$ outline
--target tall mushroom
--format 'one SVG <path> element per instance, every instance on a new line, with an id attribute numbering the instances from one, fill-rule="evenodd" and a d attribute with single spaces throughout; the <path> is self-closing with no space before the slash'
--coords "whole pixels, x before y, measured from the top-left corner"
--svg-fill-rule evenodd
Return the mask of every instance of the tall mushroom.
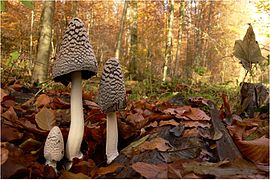
<path id="1" fill-rule="evenodd" d="M 124 81 L 120 66 L 118 60 L 114 58 L 110 58 L 105 64 L 102 75 L 99 88 L 99 105 L 104 113 L 106 113 L 107 117 L 106 149 L 107 161 L 108 165 L 119 155 L 117 147 L 118 143 L 118 133 L 117 122 L 116 111 L 125 108 L 126 103 L 125 98 L 125 88 Z"/>
<path id="2" fill-rule="evenodd" d="M 74 157 L 82 158 L 82 154 L 80 150 L 82 140 L 84 131 L 84 119 L 83 115 L 82 94 L 82 79 L 88 79 L 97 74 L 97 62 L 94 53 L 90 44 L 88 35 L 83 23 L 79 18 L 73 18 L 69 23 L 67 29 L 64 34 L 60 49 L 55 62 L 52 69 L 52 73 L 54 81 L 62 83 L 67 86 L 71 81 L 71 121 L 70 128 L 66 145 L 66 156 L 71 162 Z"/>
<path id="3" fill-rule="evenodd" d="M 47 137 L 44 148 L 44 156 L 46 160 L 46 162 L 45 164 L 53 167 L 55 171 L 56 172 L 57 172 L 57 168 L 56 170 L 57 165 L 56 163 L 62 159 L 64 155 L 64 144 L 63 137 L 61 131 L 58 126 L 54 126 L 50 131 Z"/>

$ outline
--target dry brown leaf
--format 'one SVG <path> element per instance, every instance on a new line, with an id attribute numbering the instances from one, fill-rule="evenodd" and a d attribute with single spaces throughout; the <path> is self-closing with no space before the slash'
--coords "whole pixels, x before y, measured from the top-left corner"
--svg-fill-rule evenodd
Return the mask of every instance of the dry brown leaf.
<path id="1" fill-rule="evenodd" d="M 3 117 L 8 120 L 12 122 L 16 122 L 18 119 L 18 117 L 16 113 L 13 108 L 14 107 L 10 107 L 7 111 L 2 114 L 2 118 Z"/>
<path id="2" fill-rule="evenodd" d="M 5 93 L 5 91 L 1 88 L 0 87 L 1 93 L 1 98 L 0 102 L 2 103 L 2 101 L 4 101 L 8 95 L 9 94 Z"/>
<path id="3" fill-rule="evenodd" d="M 66 171 L 61 175 L 60 179 L 90 179 L 90 177 L 82 173 L 77 173 L 77 174 L 67 171 Z"/>
<path id="4" fill-rule="evenodd" d="M 159 126 L 163 126 L 167 125 L 178 126 L 180 123 L 177 122 L 173 119 L 170 120 L 162 121 L 159 122 Z"/>
<path id="5" fill-rule="evenodd" d="M 31 98 L 22 104 L 21 107 L 25 109 L 29 108 L 34 102 L 35 98 L 35 97 L 33 97 Z"/>
<path id="6" fill-rule="evenodd" d="M 1 155 L 1 165 L 2 165 L 7 161 L 9 152 L 8 149 L 4 148 L 1 147 L 0 155 L 1 153 L 0 157 Z"/>
<path id="7" fill-rule="evenodd" d="M 53 98 L 52 102 L 50 103 L 50 107 L 53 109 L 69 109 L 70 107 L 70 103 L 68 103 L 59 98 Z"/>
<path id="8" fill-rule="evenodd" d="M 158 122 L 156 121 L 155 121 L 151 123 L 144 127 L 144 128 L 153 127 L 154 127 L 154 128 L 158 126 Z"/>
<path id="9" fill-rule="evenodd" d="M 133 127 L 136 127 L 136 129 L 140 129 L 147 123 L 147 119 L 145 119 L 141 113 L 134 113 L 136 114 L 131 114 L 127 116 L 126 121 L 130 123 L 130 125 L 131 123 Z"/>
<path id="10" fill-rule="evenodd" d="M 206 128 L 210 128 L 210 126 L 211 126 L 209 122 L 203 121 L 183 121 L 182 124 L 186 127 L 199 127 Z"/>
<path id="11" fill-rule="evenodd" d="M 185 114 L 183 115 L 191 119 L 192 120 L 205 120 L 210 121 L 211 118 L 203 111 L 197 108 L 190 108 L 191 111 L 183 113 Z"/>
<path id="12" fill-rule="evenodd" d="M 50 130 L 54 125 L 55 127 L 56 118 L 54 110 L 49 109 L 44 106 L 35 116 L 35 120 L 37 124 L 39 127 L 40 128 L 44 130 Z"/>
<path id="13" fill-rule="evenodd" d="M 100 175 L 105 175 L 111 173 L 113 173 L 120 168 L 124 167 L 123 166 L 123 165 L 118 163 L 114 163 L 106 167 L 102 167 L 97 170 L 97 174 Z"/>
<path id="14" fill-rule="evenodd" d="M 236 143 L 241 153 L 253 162 L 258 163 L 268 163 L 269 161 L 269 139 L 265 137 L 262 137 L 257 139 L 249 141 L 244 141 L 238 140 Z"/>
<path id="15" fill-rule="evenodd" d="M 4 141 L 9 141 L 18 140 L 22 138 L 23 137 L 23 133 L 19 132 L 17 128 L 13 128 L 7 125 L 5 125 L 3 124 L 1 128 L 1 140 Z"/>
<path id="16" fill-rule="evenodd" d="M 51 102 L 50 97 L 45 94 L 41 94 L 36 100 L 35 104 L 37 107 L 38 108 L 45 106 L 47 106 L 47 108 L 50 103 Z"/>
<path id="17" fill-rule="evenodd" d="M 269 139 L 263 136 L 263 137 L 253 140 L 249 141 L 243 140 L 243 136 L 245 129 L 245 127 L 237 125 L 233 125 L 235 126 L 229 126 L 227 127 L 234 140 L 235 143 L 238 147 L 242 154 L 253 162 L 258 163 L 264 163 L 269 162 Z"/>
<path id="18" fill-rule="evenodd" d="M 193 128 L 189 129 L 185 129 L 182 136 L 185 137 L 197 137 L 199 134 L 199 132 L 197 128 Z"/>
<path id="19" fill-rule="evenodd" d="M 168 177 L 168 171 L 167 164 L 160 164 L 158 165 L 150 164 L 142 162 L 137 162 L 131 165 L 131 166 L 135 171 L 139 173 L 144 177 L 150 179 L 167 179 Z"/>
<path id="20" fill-rule="evenodd" d="M 156 149 L 160 151 L 166 151 L 170 149 L 171 149 L 172 146 L 170 145 L 169 141 L 166 140 L 162 138 L 158 137 L 156 138 L 155 138 L 149 141 L 145 141 L 142 145 L 139 146 L 140 151 L 142 152 L 146 150 L 152 150 Z"/>

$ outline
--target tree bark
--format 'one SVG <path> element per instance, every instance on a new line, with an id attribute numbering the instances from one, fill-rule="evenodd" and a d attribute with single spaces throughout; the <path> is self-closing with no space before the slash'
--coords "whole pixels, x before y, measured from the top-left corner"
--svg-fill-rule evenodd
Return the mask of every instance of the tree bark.
<path id="1" fill-rule="evenodd" d="M 170 3 L 169 11 L 168 26 L 167 40 L 166 47 L 165 56 L 165 60 L 163 70 L 163 77 L 162 81 L 165 82 L 166 80 L 168 68 L 168 65 L 171 60 L 172 52 L 172 42 L 173 36 L 172 32 L 173 26 L 174 10 L 174 0 L 171 0 Z"/>
<path id="2" fill-rule="evenodd" d="M 121 21 L 120 30 L 118 35 L 117 44 L 116 50 L 115 52 L 115 56 L 118 60 L 120 56 L 120 51 L 122 39 L 123 32 L 125 20 L 127 12 L 127 1 L 125 0 L 124 5 L 122 16 Z"/>
<path id="3" fill-rule="evenodd" d="M 184 24 L 183 22 L 185 1 L 183 0 L 181 0 L 179 10 L 179 20 L 178 35 L 177 48 L 176 50 L 175 63 L 174 76 L 177 77 L 179 76 L 179 63 L 180 59 L 179 55 L 180 56 L 182 41 L 183 24 Z"/>
<path id="4" fill-rule="evenodd" d="M 137 2 L 136 0 L 132 0 L 130 3 L 130 14 L 131 18 L 130 33 L 130 48 L 131 60 L 129 65 L 129 69 L 130 79 L 134 79 L 137 73 L 137 62 L 136 64 L 137 58 L 137 48 L 138 50 L 137 43 L 137 22 L 138 18 L 137 9 Z"/>
<path id="5" fill-rule="evenodd" d="M 41 18 L 41 29 L 38 48 L 37 58 L 34 64 L 34 68 L 32 78 L 32 83 L 37 82 L 42 83 L 46 81 L 48 74 L 48 69 L 50 53 L 50 49 L 52 30 L 52 23 L 54 14 L 55 6 L 55 1 L 44 1 L 43 4 L 43 10 Z"/>

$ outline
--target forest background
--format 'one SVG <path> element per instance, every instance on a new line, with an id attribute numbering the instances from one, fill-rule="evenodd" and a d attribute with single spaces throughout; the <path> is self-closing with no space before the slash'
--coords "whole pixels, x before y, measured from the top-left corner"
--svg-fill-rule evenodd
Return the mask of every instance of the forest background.
<path id="1" fill-rule="evenodd" d="M 257 41 L 265 58 L 260 64 L 255 66 L 247 76 L 246 81 L 253 82 L 259 82 L 268 84 L 269 52 L 269 17 L 270 11 L 269 2 L 260 0 L 252 1 L 243 0 L 229 1 L 192 1 L 176 0 L 152 1 L 123 1 L 119 0 L 109 1 L 20 1 L 1 1 L 1 69 L 2 83 L 8 82 L 10 78 L 15 78 L 26 84 L 37 82 L 45 84 L 51 79 L 51 66 L 60 47 L 62 37 L 68 23 L 75 15 L 83 20 L 87 29 L 99 66 L 98 78 L 101 73 L 103 64 L 111 57 L 118 56 L 128 85 L 132 87 L 134 97 L 149 96 L 153 95 L 158 84 L 176 85 L 180 82 L 189 85 L 197 84 L 202 85 L 208 84 L 237 87 L 243 80 L 246 72 L 239 60 L 232 55 L 235 40 L 243 39 L 249 23 L 253 26 Z M 44 25 L 45 8 L 51 18 L 51 26 L 48 26 L 50 34 L 48 58 L 39 58 L 38 51 L 39 42 L 43 32 L 41 30 Z M 34 71 L 43 72 L 38 74 Z M 88 86 L 86 82 L 83 86 Z"/>

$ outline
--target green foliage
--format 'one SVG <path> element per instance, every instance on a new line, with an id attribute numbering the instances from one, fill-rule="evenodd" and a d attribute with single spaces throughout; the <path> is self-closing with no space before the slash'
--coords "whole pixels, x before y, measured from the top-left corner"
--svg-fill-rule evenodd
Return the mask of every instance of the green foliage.
<path id="1" fill-rule="evenodd" d="M 0 11 L 3 12 L 5 11 L 5 1 L 1 0 L 0 3 Z"/>
<path id="2" fill-rule="evenodd" d="M 20 0 L 20 2 L 30 9 L 33 10 L 34 10 L 34 1 L 32 0 Z"/>
<path id="3" fill-rule="evenodd" d="M 207 72 L 207 68 L 206 67 L 198 66 L 197 67 L 196 66 L 194 70 L 198 75 L 202 76 Z"/>

